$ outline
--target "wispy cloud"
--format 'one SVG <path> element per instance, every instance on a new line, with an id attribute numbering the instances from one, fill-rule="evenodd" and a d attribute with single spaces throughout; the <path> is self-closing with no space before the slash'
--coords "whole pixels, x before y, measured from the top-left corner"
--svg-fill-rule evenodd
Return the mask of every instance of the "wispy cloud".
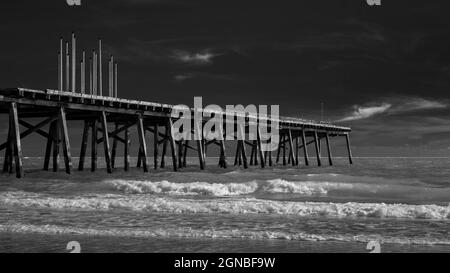
<path id="1" fill-rule="evenodd" d="M 342 122 L 365 119 L 383 114 L 386 115 L 390 115 L 406 113 L 415 111 L 435 109 L 443 109 L 449 106 L 448 102 L 445 101 L 443 102 L 416 97 L 402 97 L 398 98 L 385 99 L 383 102 L 373 102 L 363 105 L 354 105 L 353 107 L 354 111 L 337 122 Z"/>
<path id="2" fill-rule="evenodd" d="M 171 57 L 175 60 L 179 62 L 188 64 L 197 65 L 204 65 L 212 63 L 212 59 L 217 56 L 217 55 L 207 51 L 201 52 L 191 53 L 191 52 L 176 50 L 178 51 L 174 51 L 173 55 Z"/>
<path id="3" fill-rule="evenodd" d="M 375 115 L 380 114 L 386 112 L 390 107 L 391 109 L 392 105 L 387 103 L 383 103 L 383 104 L 376 106 L 369 106 L 367 107 L 355 105 L 353 113 L 348 116 L 343 118 L 338 121 L 342 122 L 356 120 L 369 118 Z"/>
<path id="4" fill-rule="evenodd" d="M 231 80 L 235 78 L 235 75 L 223 74 L 217 74 L 201 72 L 190 72 L 192 73 L 179 74 L 174 76 L 173 79 L 177 82 L 181 82 L 195 78 L 200 78 L 218 80 Z"/>

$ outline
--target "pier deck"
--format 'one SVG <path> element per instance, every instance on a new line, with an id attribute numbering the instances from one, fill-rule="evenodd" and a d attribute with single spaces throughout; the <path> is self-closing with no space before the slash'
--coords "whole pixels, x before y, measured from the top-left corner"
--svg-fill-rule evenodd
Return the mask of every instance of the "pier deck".
<path id="1" fill-rule="evenodd" d="M 212 144 L 220 147 L 219 166 L 227 168 L 225 140 L 195 140 L 197 145 L 191 145 L 189 140 L 176 141 L 173 136 L 172 127 L 174 120 L 171 115 L 174 105 L 141 101 L 52 90 L 35 90 L 20 88 L 9 89 L 0 89 L 0 113 L 9 115 L 9 132 L 6 141 L 0 144 L 0 151 L 5 150 L 3 172 L 15 173 L 19 179 L 24 176 L 21 139 L 35 132 L 46 139 L 44 170 L 49 170 L 51 158 L 53 158 L 53 171 L 59 171 L 59 149 L 62 145 L 65 171 L 70 174 L 72 170 L 71 148 L 69 138 L 68 120 L 80 120 L 85 122 L 79 154 L 80 158 L 78 168 L 81 172 L 84 168 L 89 132 L 91 135 L 91 151 L 91 170 L 95 171 L 97 167 L 97 155 L 98 145 L 103 143 L 108 174 L 112 173 L 115 166 L 116 151 L 119 143 L 124 144 L 124 169 L 129 171 L 130 130 L 133 126 L 137 129 L 139 141 L 138 167 L 142 167 L 145 173 L 149 171 L 146 132 L 153 133 L 153 159 L 155 168 L 165 168 L 165 157 L 170 147 L 173 168 L 175 171 L 186 166 L 187 149 L 197 151 L 200 168 L 204 170 L 207 146 Z M 302 150 L 305 164 L 309 165 L 308 146 L 313 144 L 318 165 L 322 165 L 320 153 L 322 139 L 326 140 L 329 165 L 333 164 L 330 138 L 342 136 L 346 138 L 349 160 L 352 164 L 352 158 L 349 138 L 350 128 L 325 123 L 285 117 L 279 117 L 280 142 L 277 149 L 276 163 L 299 165 L 299 157 Z M 246 168 L 250 165 L 259 165 L 263 168 L 267 165 L 272 166 L 272 152 L 264 152 L 261 148 L 262 142 L 259 138 L 253 141 L 237 140 L 237 147 L 235 153 L 235 165 L 242 165 Z M 42 122 L 32 125 L 26 119 L 43 118 Z M 245 120 L 246 126 L 255 120 L 247 116 Z M 250 161 L 247 156 L 246 147 L 251 147 Z M 210 119 L 203 117 L 203 123 Z M 25 131 L 20 131 L 21 125 Z M 114 130 L 109 129 L 113 124 Z M 42 128 L 48 128 L 47 132 Z M 274 121 L 269 117 L 269 121 Z M 99 131 L 102 136 L 98 136 Z"/>

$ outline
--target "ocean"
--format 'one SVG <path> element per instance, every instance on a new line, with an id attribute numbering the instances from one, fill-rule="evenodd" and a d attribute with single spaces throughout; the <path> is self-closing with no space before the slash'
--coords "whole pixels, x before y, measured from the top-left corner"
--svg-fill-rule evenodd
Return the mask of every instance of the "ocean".
<path id="1" fill-rule="evenodd" d="M 151 170 L 145 175 L 141 169 L 133 169 L 127 173 L 118 167 L 111 176 L 103 170 L 92 173 L 88 170 L 67 175 L 62 170 L 57 173 L 40 171 L 43 158 L 26 158 L 26 177 L 20 181 L 7 174 L 0 174 L 0 252 L 70 252 L 66 249 L 68 242 L 75 241 L 80 244 L 81 252 L 333 252 L 369 252 L 367 246 L 370 241 L 379 244 L 381 252 L 450 252 L 450 158 L 354 158 L 355 164 L 350 166 L 346 158 L 335 158 L 335 166 L 329 167 L 281 166 L 264 168 L 254 167 L 247 169 L 232 167 L 221 169 L 217 166 L 217 159 L 209 158 L 207 170 L 200 171 L 193 157 L 188 160 L 190 167 L 172 173 L 170 165 L 164 170 Z M 116 166 L 122 166 L 119 159 Z"/>

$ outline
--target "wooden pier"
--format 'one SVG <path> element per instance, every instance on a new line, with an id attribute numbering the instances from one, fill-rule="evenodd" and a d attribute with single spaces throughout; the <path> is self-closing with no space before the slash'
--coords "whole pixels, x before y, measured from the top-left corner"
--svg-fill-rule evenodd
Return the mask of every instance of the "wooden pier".
<path id="1" fill-rule="evenodd" d="M 103 144 L 106 171 L 111 174 L 116 167 L 116 157 L 119 144 L 123 145 L 124 153 L 124 171 L 130 170 L 130 130 L 137 130 L 139 142 L 138 167 L 149 173 L 149 155 L 147 147 L 146 132 L 153 134 L 153 164 L 155 169 L 165 168 L 169 149 L 173 171 L 186 167 L 187 150 L 197 151 L 200 170 L 206 168 L 207 149 L 209 145 L 217 145 L 220 151 L 219 158 L 219 166 L 224 168 L 228 166 L 225 141 L 215 140 L 210 141 L 202 140 L 175 140 L 173 130 L 172 105 L 123 99 L 114 97 L 50 90 L 34 90 L 19 88 L 0 89 L 0 113 L 9 115 L 8 136 L 4 143 L 0 143 L 0 151 L 5 150 L 3 172 L 16 174 L 17 179 L 24 176 L 23 155 L 21 140 L 34 133 L 42 136 L 46 143 L 43 169 L 47 171 L 51 168 L 56 173 L 59 169 L 59 156 L 61 147 L 65 170 L 69 175 L 72 171 L 72 156 L 74 152 L 69 140 L 70 130 L 67 121 L 76 120 L 85 122 L 81 139 L 81 146 L 78 152 L 79 158 L 78 170 L 84 171 L 89 135 L 91 140 L 91 171 L 96 171 L 98 146 Z M 310 146 L 313 146 L 312 152 L 319 167 L 323 164 L 320 151 L 323 138 L 326 144 L 328 164 L 333 165 L 331 138 L 345 137 L 347 145 L 349 163 L 353 164 L 349 138 L 350 128 L 292 118 L 279 118 L 280 141 L 275 155 L 270 152 L 263 152 L 260 135 L 255 141 L 237 140 L 234 165 L 242 165 L 245 169 L 252 165 L 258 165 L 262 168 L 277 164 L 297 166 L 301 156 L 306 166 L 310 164 Z M 43 118 L 38 124 L 31 124 L 29 119 Z M 250 119 L 246 118 L 245 128 L 249 126 Z M 203 118 L 203 123 L 196 126 L 203 126 L 208 119 Z M 114 90 L 110 89 L 110 93 L 114 94 Z M 198 128 L 200 133 L 204 128 Z M 244 136 L 248 132 L 241 132 Z M 246 148 L 250 148 L 249 155 Z"/>

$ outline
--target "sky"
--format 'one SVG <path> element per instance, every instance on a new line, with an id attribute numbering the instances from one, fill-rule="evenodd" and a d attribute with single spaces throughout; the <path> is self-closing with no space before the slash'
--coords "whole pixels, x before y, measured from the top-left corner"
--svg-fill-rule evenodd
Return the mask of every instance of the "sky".
<path id="1" fill-rule="evenodd" d="M 356 156 L 450 156 L 450 22 L 449 1 L 382 0 L 382 6 L 368 6 L 365 0 L 254 1 L 210 0 L 82 0 L 79 7 L 68 6 L 65 0 L 27 1 L 3 1 L 0 11 L 0 87 L 57 88 L 57 61 L 58 39 L 61 35 L 68 40 L 72 31 L 76 32 L 79 49 L 84 48 L 90 53 L 96 46 L 96 39 L 102 38 L 105 52 L 104 67 L 108 67 L 106 57 L 113 53 L 119 64 L 119 97 L 168 103 L 193 105 L 193 96 L 202 96 L 205 104 L 280 105 L 281 115 L 319 119 L 323 102 L 325 119 L 353 129 L 351 137 Z"/>

